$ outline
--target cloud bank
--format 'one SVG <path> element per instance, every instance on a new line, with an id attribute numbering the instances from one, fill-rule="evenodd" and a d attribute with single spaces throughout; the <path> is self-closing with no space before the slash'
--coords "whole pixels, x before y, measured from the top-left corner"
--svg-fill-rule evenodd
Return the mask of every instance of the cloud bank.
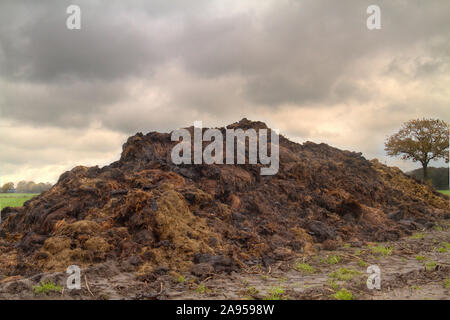
<path id="1" fill-rule="evenodd" d="M 381 9 L 382 29 L 371 31 L 366 28 L 366 9 L 373 1 L 292 0 L 172 1 L 55 1 L 3 0 L 0 4 L 0 176 L 3 182 L 20 180 L 55 181 L 62 172 L 78 164 L 105 164 L 118 158 L 121 146 L 127 136 L 139 131 L 165 131 L 190 125 L 196 120 L 202 120 L 205 126 L 220 126 L 245 118 L 264 121 L 295 141 L 325 142 L 337 147 L 362 152 L 368 158 L 377 158 L 405 169 L 415 168 L 414 164 L 384 157 L 383 140 L 405 121 L 417 117 L 434 117 L 449 121 L 450 93 L 450 3 L 446 1 L 376 1 Z M 82 11 L 82 30 L 66 29 L 66 8 L 71 4 L 78 4 Z"/>

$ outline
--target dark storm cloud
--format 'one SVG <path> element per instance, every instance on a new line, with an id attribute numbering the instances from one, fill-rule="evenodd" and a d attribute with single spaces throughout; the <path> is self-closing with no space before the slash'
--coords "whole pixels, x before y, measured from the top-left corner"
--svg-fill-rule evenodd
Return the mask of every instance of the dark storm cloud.
<path id="1" fill-rule="evenodd" d="M 42 125 L 55 125 L 59 127 L 84 127 L 89 125 L 90 121 L 94 120 L 95 115 L 104 112 L 111 104 L 119 102 L 127 98 L 127 93 L 123 84 L 119 81 L 102 82 L 98 81 L 73 82 L 63 83 L 57 85 L 39 84 L 32 84 L 25 82 L 16 82 L 12 84 L 7 82 L 0 82 L 0 89 L 3 93 L 2 97 L 4 101 L 1 116 L 5 118 L 18 120 L 29 123 Z"/>
<path id="2" fill-rule="evenodd" d="M 223 125 L 243 117 L 265 120 L 283 128 L 286 135 L 334 143 L 338 146 L 354 145 L 354 149 L 379 150 L 385 130 L 390 132 L 402 122 L 416 116 L 432 116 L 448 120 L 450 62 L 450 1 L 294 0 L 148 0 L 70 0 L 0 0 L 0 130 L 7 130 L 1 124 L 8 121 L 23 130 L 41 136 L 41 141 L 66 141 L 61 131 L 55 131 L 53 138 L 47 138 L 48 127 L 89 131 L 95 126 L 115 143 L 117 138 L 139 131 L 166 130 L 192 124 L 192 120 L 203 120 L 211 124 Z M 66 29 L 66 9 L 69 4 L 81 5 L 82 13 L 82 29 L 74 31 Z M 366 28 L 366 7 L 377 3 L 381 8 L 382 30 L 370 31 Z M 0 162 L 10 163 L 22 151 L 3 139 L 1 148 L 10 150 L 8 158 L 0 156 Z M 67 153 L 57 143 L 42 159 L 58 158 L 58 152 Z M 74 161 L 95 155 L 88 147 L 70 157 Z"/>
<path id="3" fill-rule="evenodd" d="M 2 65 L 2 76 L 15 80 L 39 82 L 53 82 L 60 81 L 101 79 L 106 80 L 115 79 L 146 71 L 151 71 L 151 67 L 162 60 L 156 49 L 161 43 L 155 43 L 155 35 L 139 25 L 132 23 L 131 17 L 121 15 L 119 11 L 115 12 L 107 5 L 90 5 L 82 6 L 82 31 L 69 31 L 65 26 L 67 16 L 65 10 L 70 2 L 63 1 L 44 3 L 45 9 L 32 11 L 23 26 L 13 33 L 9 32 L 7 28 L 1 28 L 2 50 L 5 58 Z M 3 21 L 2 24 L 14 23 L 14 16 Z"/>
<path id="4" fill-rule="evenodd" d="M 397 2 L 381 1 L 383 29 L 371 33 L 365 28 L 366 10 L 371 1 L 315 1 L 273 1 L 264 11 L 256 13 L 251 10 L 241 10 L 234 14 L 214 14 L 214 2 L 160 1 L 78 1 L 6 2 L 1 4 L 0 36 L 1 42 L 0 76 L 7 81 L 46 84 L 54 93 L 55 101 L 44 100 L 40 115 L 49 114 L 48 120 L 54 119 L 56 126 L 64 115 L 55 117 L 55 105 L 60 110 L 59 114 L 66 112 L 72 114 L 77 112 L 71 102 L 74 95 L 65 90 L 72 82 L 83 81 L 110 82 L 119 80 L 125 82 L 131 77 L 153 78 L 155 69 L 175 60 L 199 81 L 203 78 L 210 80 L 233 74 L 246 78 L 241 93 L 250 104 L 276 106 L 282 104 L 336 103 L 351 98 L 368 99 L 371 95 L 369 89 L 358 87 L 357 81 L 365 76 L 363 72 L 346 77 L 359 60 L 368 58 L 383 50 L 392 52 L 431 41 L 435 50 L 443 55 L 440 59 L 424 63 L 417 70 L 418 74 L 440 72 L 448 54 L 448 16 L 450 4 L 440 1 L 428 2 L 426 7 L 419 1 Z M 89 108 L 82 99 L 79 106 L 80 117 L 87 116 L 112 103 L 111 99 L 120 99 L 119 94 L 95 96 L 93 91 Z M 73 2 L 82 7 L 82 31 L 70 31 L 65 28 L 65 8 Z M 222 110 L 222 106 L 212 106 L 211 102 L 218 93 L 215 89 L 213 93 L 192 91 L 195 95 L 202 94 L 203 98 L 190 105 L 179 99 L 171 102 L 188 108 Z M 16 101 L 7 100 L 5 116 L 27 118 Z M 176 84 L 170 94 L 183 98 L 186 94 L 178 92 Z M 65 98 L 69 101 L 64 107 L 60 101 Z M 20 111 L 8 112 L 8 107 Z"/>
<path id="5" fill-rule="evenodd" d="M 78 1 L 82 9 L 82 30 L 75 32 L 65 29 L 65 9 L 70 1 L 44 1 L 39 4 L 34 3 L 26 13 L 23 5 L 7 2 L 3 17 L 0 28 L 2 44 L 1 76 L 12 81 L 27 81 L 50 83 L 78 80 L 116 80 L 134 76 L 151 78 L 155 67 L 178 58 L 187 70 L 203 77 L 213 78 L 232 73 L 246 76 L 248 85 L 243 88 L 249 101 L 259 104 L 274 105 L 285 103 L 308 103 L 327 100 L 345 99 L 354 92 L 351 78 L 339 88 L 336 84 L 358 59 L 364 58 L 382 50 L 396 50 L 404 46 L 414 45 L 434 36 L 438 48 L 448 44 L 445 27 L 450 9 L 448 2 L 429 2 L 425 7 L 420 1 L 396 2 L 381 1 L 383 28 L 377 32 L 370 32 L 365 28 L 366 10 L 371 1 L 277 1 L 272 3 L 266 11 L 257 16 L 250 10 L 223 16 L 208 14 L 211 6 L 207 2 L 163 1 L 133 1 L 126 3 L 115 1 Z M 440 61 L 428 65 L 438 70 Z M 16 30 L 13 25 L 20 25 Z"/>

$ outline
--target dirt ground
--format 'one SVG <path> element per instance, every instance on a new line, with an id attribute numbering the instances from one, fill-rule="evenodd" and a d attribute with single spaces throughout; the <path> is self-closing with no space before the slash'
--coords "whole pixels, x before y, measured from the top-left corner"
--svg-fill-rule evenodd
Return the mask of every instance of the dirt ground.
<path id="1" fill-rule="evenodd" d="M 3 278 L 0 282 L 0 299 L 334 299 L 343 297 L 338 294 L 344 288 L 351 293 L 353 299 L 450 299 L 450 225 L 448 220 L 443 220 L 431 230 L 419 232 L 395 242 L 373 243 L 348 243 L 341 247 L 333 250 L 322 250 L 294 261 L 282 261 L 268 267 L 256 265 L 240 273 L 205 274 L 199 277 L 188 274 L 174 274 L 162 268 L 151 278 L 145 279 L 136 275 L 135 267 L 129 263 L 106 262 L 81 270 L 81 290 L 68 290 L 65 286 L 68 275 L 64 273 L 41 273 L 25 279 L 15 277 Z M 366 271 L 369 265 L 377 265 L 381 272 L 381 289 L 368 290 L 366 283 L 368 275 Z M 65 289 L 44 293 L 34 294 L 33 286 L 50 281 L 55 284 L 59 284 Z"/>

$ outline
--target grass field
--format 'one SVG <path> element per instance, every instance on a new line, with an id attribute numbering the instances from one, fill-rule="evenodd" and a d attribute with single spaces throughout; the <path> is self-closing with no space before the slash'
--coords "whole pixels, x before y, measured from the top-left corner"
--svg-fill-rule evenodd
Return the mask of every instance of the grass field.
<path id="1" fill-rule="evenodd" d="M 450 190 L 437 190 L 442 193 L 450 196 Z"/>
<path id="2" fill-rule="evenodd" d="M 5 207 L 13 207 L 22 206 L 24 202 L 28 200 L 37 195 L 38 194 L 28 193 L 0 193 L 0 210 L 4 208 Z"/>

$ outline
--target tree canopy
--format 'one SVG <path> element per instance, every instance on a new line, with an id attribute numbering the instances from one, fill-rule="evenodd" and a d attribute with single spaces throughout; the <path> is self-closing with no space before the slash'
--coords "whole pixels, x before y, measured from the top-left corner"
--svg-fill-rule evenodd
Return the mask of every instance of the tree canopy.
<path id="1" fill-rule="evenodd" d="M 10 182 L 5 183 L 1 188 L 0 191 L 3 193 L 11 192 L 14 188 L 14 183 Z"/>
<path id="2" fill-rule="evenodd" d="M 427 168 L 430 161 L 433 160 L 444 159 L 447 164 L 449 161 L 449 125 L 445 121 L 437 119 L 424 119 L 419 119 L 411 120 L 403 124 L 398 132 L 388 138 L 385 144 L 385 150 L 389 156 L 400 156 L 405 160 L 410 160 L 422 163 L 424 180 L 427 180 Z"/>

